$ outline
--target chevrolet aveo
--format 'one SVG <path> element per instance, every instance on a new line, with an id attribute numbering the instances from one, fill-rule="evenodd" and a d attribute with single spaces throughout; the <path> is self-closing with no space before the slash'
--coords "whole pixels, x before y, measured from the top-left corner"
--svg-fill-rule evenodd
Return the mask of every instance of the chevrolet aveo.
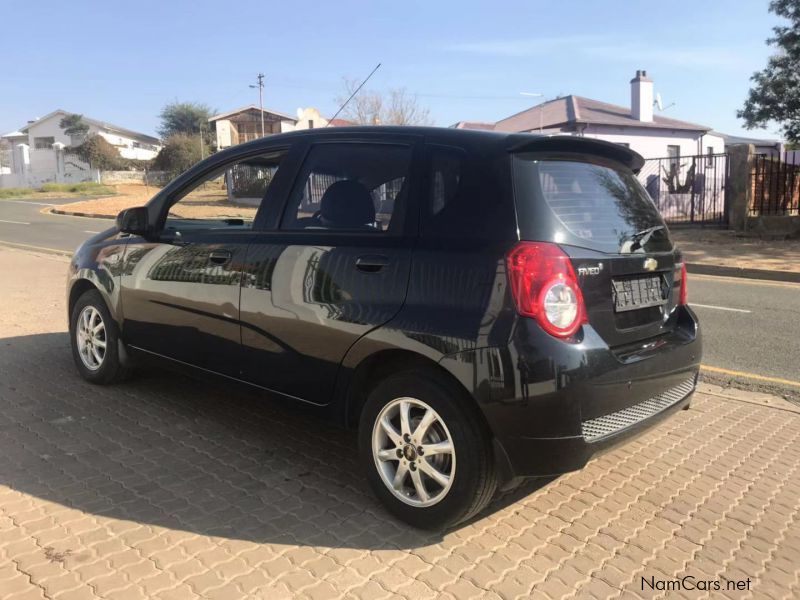
<path id="1" fill-rule="evenodd" d="M 248 385 L 266 398 L 290 398 L 358 431 L 360 460 L 374 492 L 393 514 L 417 527 L 445 527 L 472 517 L 487 504 L 497 489 L 509 489 L 525 477 L 554 475 L 581 468 L 592 456 L 690 403 L 702 354 L 698 321 L 686 301 L 686 268 L 656 208 L 635 176 L 643 158 L 624 147 L 592 139 L 426 128 L 366 127 L 298 132 L 261 139 L 213 155 L 167 185 L 145 206 L 122 211 L 114 228 L 85 241 L 71 260 L 67 294 L 72 351 L 79 374 L 93 383 L 108 384 L 124 379 L 136 365 L 155 362 Z"/>

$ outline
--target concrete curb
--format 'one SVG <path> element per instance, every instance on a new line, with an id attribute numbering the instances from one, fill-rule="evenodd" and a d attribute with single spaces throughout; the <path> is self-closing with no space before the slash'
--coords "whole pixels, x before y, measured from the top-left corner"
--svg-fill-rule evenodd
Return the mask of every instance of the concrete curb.
<path id="1" fill-rule="evenodd" d="M 115 217 L 107 215 L 95 213 L 88 213 L 62 210 L 54 208 L 49 208 L 51 209 L 44 211 L 53 214 L 68 216 L 73 216 L 91 218 L 114 219 Z"/>
<path id="2" fill-rule="evenodd" d="M 780 271 L 762 269 L 731 267 L 694 263 L 687 263 L 687 269 L 689 273 L 716 276 L 736 277 L 743 278 L 796 283 L 800 283 L 800 272 Z"/>

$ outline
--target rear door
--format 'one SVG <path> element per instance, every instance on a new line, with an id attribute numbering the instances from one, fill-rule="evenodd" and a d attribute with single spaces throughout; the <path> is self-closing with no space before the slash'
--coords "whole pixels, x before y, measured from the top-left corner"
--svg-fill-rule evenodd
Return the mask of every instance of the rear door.
<path id="1" fill-rule="evenodd" d="M 418 217 L 414 160 L 418 142 L 409 136 L 381 137 L 379 141 L 343 138 L 311 144 L 290 192 L 278 231 L 261 234 L 248 250 L 241 294 L 241 313 L 245 379 L 260 386 L 316 404 L 328 404 L 341 361 L 350 347 L 361 337 L 390 320 L 402 307 L 406 294 Z"/>
<path id="2" fill-rule="evenodd" d="M 617 347 L 654 337 L 673 330 L 676 324 L 674 309 L 677 303 L 681 260 L 674 248 L 667 229 L 656 207 L 632 172 L 621 164 L 599 157 L 561 155 L 556 157 L 524 152 L 513 156 L 516 196 L 522 239 L 557 242 L 571 258 L 582 289 L 590 323 L 610 347 Z"/>

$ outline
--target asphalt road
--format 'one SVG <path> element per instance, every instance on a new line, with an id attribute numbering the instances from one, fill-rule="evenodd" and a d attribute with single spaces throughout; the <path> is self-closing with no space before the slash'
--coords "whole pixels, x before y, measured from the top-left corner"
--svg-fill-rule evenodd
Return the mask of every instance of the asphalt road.
<path id="1" fill-rule="evenodd" d="M 800 284 L 774 282 L 746 279 L 695 275 L 689 274 L 689 302 L 699 316 L 704 335 L 704 353 L 703 364 L 709 367 L 708 374 L 717 379 L 738 379 L 736 375 L 722 371 L 744 372 L 764 377 L 753 387 L 784 388 L 800 395 Z M 785 379 L 797 384 L 793 385 L 770 379 Z"/>
<path id="2" fill-rule="evenodd" d="M 689 274 L 689 293 L 690 303 L 699 316 L 704 333 L 704 378 L 722 382 L 735 382 L 750 389 L 783 390 L 793 397 L 800 397 L 800 284 L 794 284 Z M 75 200 L 21 201 L 0 200 L 0 241 L 37 249 L 47 249 L 71 252 L 88 237 L 111 226 L 111 220 L 52 215 L 42 211 L 48 207 L 74 201 Z"/>
<path id="3" fill-rule="evenodd" d="M 47 207 L 77 201 L 73 199 L 25 200 L 0 200 L 0 243 L 4 242 L 23 246 L 71 252 L 75 250 L 82 242 L 95 233 L 102 231 L 114 225 L 111 219 L 95 219 L 46 214 Z"/>

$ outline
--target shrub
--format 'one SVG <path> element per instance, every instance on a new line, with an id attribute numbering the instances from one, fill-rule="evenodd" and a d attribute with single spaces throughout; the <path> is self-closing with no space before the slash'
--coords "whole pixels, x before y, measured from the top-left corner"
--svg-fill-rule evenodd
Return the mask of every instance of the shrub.
<path id="1" fill-rule="evenodd" d="M 96 134 L 90 137 L 78 146 L 67 148 L 67 153 L 75 155 L 87 163 L 93 168 L 103 170 L 121 170 L 125 168 L 125 160 L 120 155 L 117 149 L 101 136 Z"/>
<path id="2" fill-rule="evenodd" d="M 164 145 L 152 163 L 152 169 L 160 171 L 164 171 L 174 176 L 185 171 L 202 159 L 201 142 L 199 136 L 191 136 L 183 134 L 175 134 L 166 139 Z M 211 152 L 207 145 L 204 150 L 206 157 Z"/>

